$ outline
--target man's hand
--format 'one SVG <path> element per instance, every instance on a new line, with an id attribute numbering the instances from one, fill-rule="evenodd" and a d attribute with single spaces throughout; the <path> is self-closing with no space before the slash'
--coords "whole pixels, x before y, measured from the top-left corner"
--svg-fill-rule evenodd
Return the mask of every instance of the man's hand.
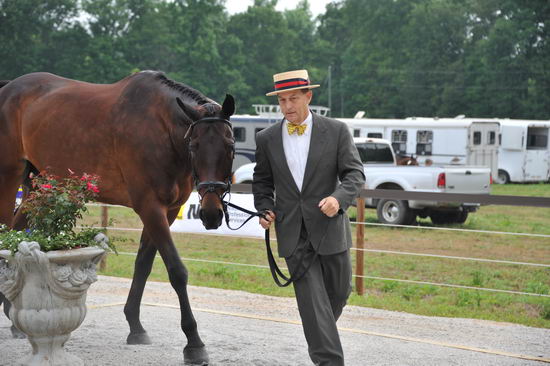
<path id="1" fill-rule="evenodd" d="M 331 217 L 335 216 L 338 212 L 340 208 L 339 203 L 337 199 L 331 196 L 328 196 L 320 201 L 318 206 L 321 210 L 326 216 Z"/>
<path id="2" fill-rule="evenodd" d="M 266 230 L 270 228 L 271 223 L 275 221 L 276 215 L 275 217 L 275 213 L 270 210 L 265 211 L 265 215 L 266 219 L 260 217 L 259 222 L 262 227 L 262 228 Z"/>

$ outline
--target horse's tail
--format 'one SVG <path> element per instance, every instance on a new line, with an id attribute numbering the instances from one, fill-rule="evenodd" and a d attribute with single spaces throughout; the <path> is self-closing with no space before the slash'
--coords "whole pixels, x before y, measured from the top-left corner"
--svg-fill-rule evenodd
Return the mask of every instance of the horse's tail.
<path id="1" fill-rule="evenodd" d="M 0 80 L 0 88 L 1 88 L 6 85 L 11 81 L 9 80 Z"/>

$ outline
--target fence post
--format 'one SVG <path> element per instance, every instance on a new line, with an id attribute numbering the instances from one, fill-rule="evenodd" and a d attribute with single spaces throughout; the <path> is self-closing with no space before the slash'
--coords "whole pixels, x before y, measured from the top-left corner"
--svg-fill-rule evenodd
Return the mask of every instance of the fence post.
<path id="1" fill-rule="evenodd" d="M 357 211 L 356 220 L 357 223 L 356 228 L 356 272 L 356 290 L 359 295 L 364 295 L 364 281 L 363 277 L 364 273 L 363 269 L 364 267 L 364 226 L 363 222 L 364 222 L 365 201 L 363 197 L 358 197 L 356 200 L 357 205 L 356 206 Z"/>
<path id="2" fill-rule="evenodd" d="M 103 228 L 107 228 L 108 224 L 108 206 L 105 205 L 101 205 L 101 225 Z M 102 271 L 106 270 L 107 264 L 106 259 L 107 255 L 104 255 L 100 262 L 100 271 Z"/>

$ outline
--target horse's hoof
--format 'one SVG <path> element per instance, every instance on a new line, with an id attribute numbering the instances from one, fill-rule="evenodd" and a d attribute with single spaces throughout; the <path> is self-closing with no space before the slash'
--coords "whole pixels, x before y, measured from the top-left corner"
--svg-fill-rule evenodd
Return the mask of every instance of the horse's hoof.
<path id="1" fill-rule="evenodd" d="M 184 365 L 198 365 L 205 366 L 209 364 L 209 358 L 205 346 L 199 347 L 192 347 L 186 346 L 183 351 L 184 357 Z"/>
<path id="2" fill-rule="evenodd" d="M 12 337 L 16 339 L 23 339 L 27 338 L 26 334 L 21 331 L 16 327 L 13 325 L 12 324 L 11 329 Z"/>
<path id="3" fill-rule="evenodd" d="M 127 338 L 127 344 L 130 345 L 148 345 L 153 343 L 145 331 L 142 333 L 130 333 Z"/>

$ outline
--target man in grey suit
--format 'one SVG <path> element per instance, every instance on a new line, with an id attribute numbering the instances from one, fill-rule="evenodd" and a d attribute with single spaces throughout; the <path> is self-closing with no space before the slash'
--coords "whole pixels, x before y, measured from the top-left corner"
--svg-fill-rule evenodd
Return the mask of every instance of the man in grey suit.
<path id="1" fill-rule="evenodd" d="M 352 245 L 350 224 L 346 211 L 363 186 L 365 180 L 362 164 L 348 128 L 344 123 L 312 113 L 308 107 L 312 97 L 312 89 L 320 86 L 311 84 L 306 70 L 297 70 L 274 75 L 275 90 L 266 95 L 276 95 L 285 119 L 257 133 L 256 164 L 253 179 L 253 191 L 256 210 L 265 212 L 265 219 L 260 219 L 260 223 L 265 230 L 274 222 L 277 236 L 279 256 L 284 257 L 292 275 L 306 274 L 293 283 L 296 297 L 310 356 L 314 364 L 335 366 L 344 365 L 344 357 L 336 323 L 351 292 L 352 270 L 349 249 Z"/>

